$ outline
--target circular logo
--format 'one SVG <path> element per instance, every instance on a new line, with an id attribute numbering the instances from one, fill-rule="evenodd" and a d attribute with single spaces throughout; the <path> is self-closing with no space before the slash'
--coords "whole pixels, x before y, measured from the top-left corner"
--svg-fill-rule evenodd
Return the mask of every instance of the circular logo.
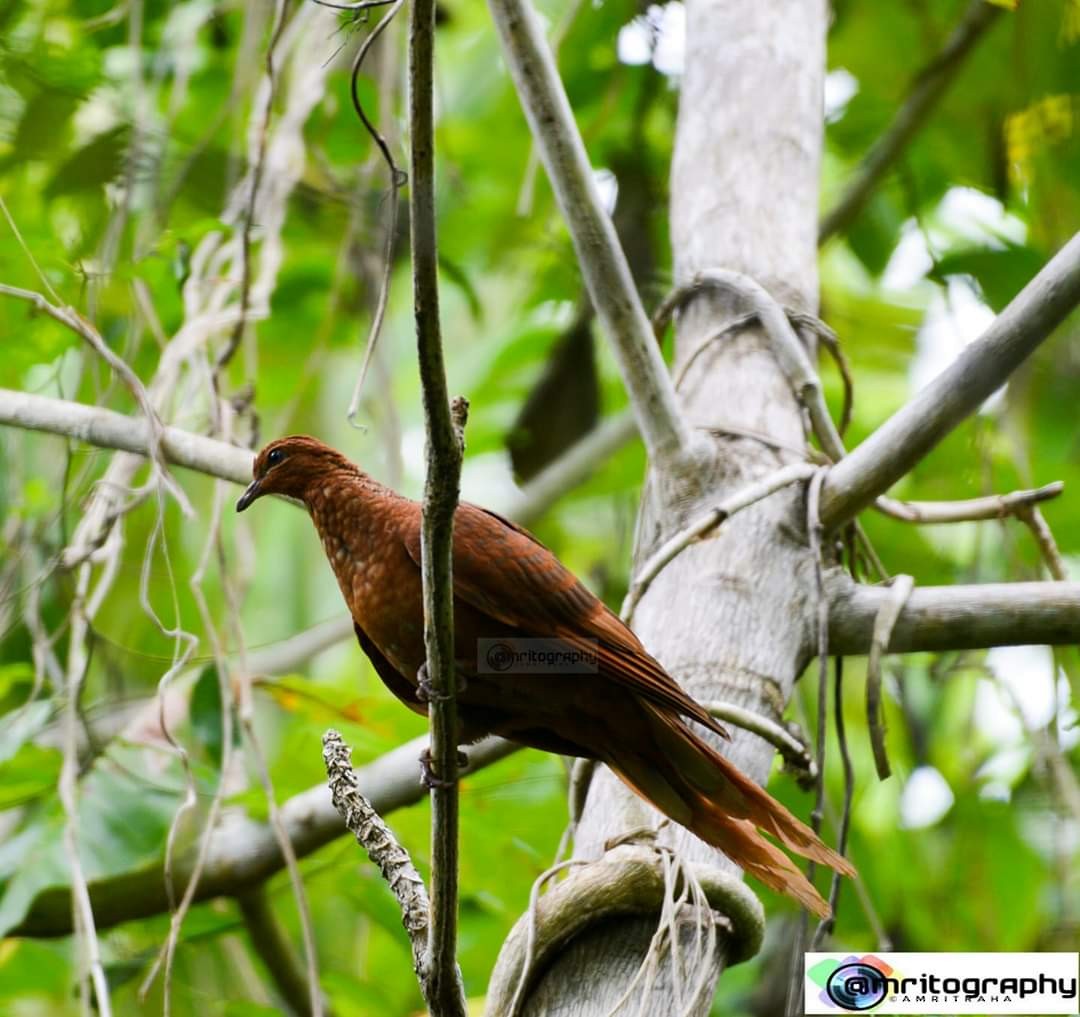
<path id="1" fill-rule="evenodd" d="M 866 1011 L 877 1005 L 885 999 L 888 987 L 886 979 L 880 970 L 868 964 L 857 962 L 839 965 L 829 976 L 825 986 L 826 993 L 830 1000 L 839 1007 L 851 1011 Z"/>
<path id="2" fill-rule="evenodd" d="M 502 642 L 491 645 L 487 650 L 486 657 L 489 667 L 496 672 L 506 672 L 513 666 L 516 656 L 512 647 Z"/>

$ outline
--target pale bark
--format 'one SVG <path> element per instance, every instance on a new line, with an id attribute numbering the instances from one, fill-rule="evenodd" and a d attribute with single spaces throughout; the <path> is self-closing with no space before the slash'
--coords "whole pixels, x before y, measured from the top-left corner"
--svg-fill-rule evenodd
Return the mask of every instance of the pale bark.
<path id="1" fill-rule="evenodd" d="M 672 241 L 678 285 L 704 270 L 721 267 L 749 274 L 783 304 L 812 312 L 817 307 L 816 214 L 822 124 L 825 12 L 822 0 L 793 4 L 770 0 L 690 0 L 687 5 L 687 55 L 671 184 Z M 659 573 L 636 609 L 635 628 L 653 654 L 701 701 L 728 701 L 774 718 L 780 713 L 807 658 L 813 580 L 804 546 L 801 490 L 785 490 L 731 518 L 710 539 L 691 545 Z M 770 435 L 781 447 L 804 448 L 801 414 L 790 386 L 758 328 L 750 328 L 696 359 L 680 386 L 686 414 L 695 426 L 709 431 L 748 430 Z M 572 944 L 541 976 L 525 1014 L 608 1014 L 646 953 L 657 920 L 644 918 L 595 927 Z M 725 495 L 797 457 L 756 441 L 716 437 L 716 474 L 705 483 L 710 497 L 674 510 L 646 499 L 636 557 L 638 566 L 686 520 L 703 514 Z M 601 767 L 594 778 L 575 843 L 575 857 L 598 858 L 607 839 L 649 820 L 647 808 Z M 742 309 L 709 297 L 696 300 L 680 318 L 676 341 L 677 363 L 685 363 L 695 349 Z M 765 780 L 775 750 L 756 736 L 737 730 L 725 752 L 755 779 Z M 689 860 L 734 869 L 724 857 L 677 827 L 662 836 Z M 637 992 L 630 1012 L 675 1013 L 669 964 L 660 977 L 643 1000 Z M 710 974 L 717 979 L 725 961 L 723 937 Z M 707 1013 L 707 1001 L 692 1012 Z"/>
<path id="2" fill-rule="evenodd" d="M 890 652 L 938 651 L 981 648 L 1006 645 L 1068 645 L 1080 643 L 1080 583 L 1051 581 L 914 588 L 899 615 L 890 640 Z M 866 654 L 876 613 L 888 594 L 887 588 L 860 586 L 841 573 L 830 576 L 830 647 L 840 654 Z"/>

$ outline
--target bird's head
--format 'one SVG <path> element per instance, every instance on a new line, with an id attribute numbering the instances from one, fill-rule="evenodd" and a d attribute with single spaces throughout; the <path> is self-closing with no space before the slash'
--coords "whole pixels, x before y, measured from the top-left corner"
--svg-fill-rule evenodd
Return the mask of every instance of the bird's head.
<path id="1" fill-rule="evenodd" d="M 257 456 L 253 468 L 253 479 L 237 502 L 236 509 L 241 512 L 263 495 L 278 494 L 305 501 L 305 494 L 313 480 L 324 477 L 329 472 L 345 468 L 351 472 L 359 472 L 343 455 L 311 436 L 297 435 L 278 439 L 266 445 Z"/>

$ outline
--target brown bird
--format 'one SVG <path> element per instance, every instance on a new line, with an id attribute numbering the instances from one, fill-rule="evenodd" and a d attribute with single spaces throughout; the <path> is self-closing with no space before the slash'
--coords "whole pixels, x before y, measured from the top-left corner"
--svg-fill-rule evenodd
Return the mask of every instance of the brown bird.
<path id="1" fill-rule="evenodd" d="M 758 832 L 764 830 L 791 851 L 851 876 L 852 865 L 691 729 L 689 719 L 727 738 L 725 730 L 671 678 L 631 631 L 530 533 L 495 513 L 463 501 L 455 516 L 453 547 L 454 641 L 458 675 L 459 745 L 493 733 L 529 747 L 603 762 L 639 795 L 772 888 L 789 895 L 819 915 L 828 915 L 828 905 L 791 859 Z M 421 506 L 373 480 L 338 452 L 309 436 L 291 436 L 269 443 L 254 461 L 254 478 L 236 505 L 239 512 L 267 493 L 297 498 L 307 506 L 352 616 L 359 644 L 390 691 L 414 712 L 426 714 L 420 536 Z M 542 639 L 592 662 L 589 675 L 503 672 L 478 656 L 478 649 L 521 646 L 524 639 Z"/>

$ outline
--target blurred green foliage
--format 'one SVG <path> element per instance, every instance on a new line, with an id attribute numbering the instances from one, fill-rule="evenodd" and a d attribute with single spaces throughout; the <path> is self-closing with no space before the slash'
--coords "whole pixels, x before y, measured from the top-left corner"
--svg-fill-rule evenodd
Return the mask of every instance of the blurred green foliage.
<path id="1" fill-rule="evenodd" d="M 222 229 L 225 201 L 240 173 L 268 25 L 253 4 L 19 0 L 0 9 L 0 194 L 22 237 L 0 222 L 0 282 L 35 289 L 54 286 L 146 380 L 184 319 L 182 289 L 200 240 Z M 970 334 L 953 303 L 958 291 L 999 311 L 1080 223 L 1080 34 L 1076 0 L 1050 0 L 1005 11 L 851 230 L 822 250 L 822 313 L 841 336 L 857 382 L 852 446 L 907 401 L 913 390 L 912 361 L 944 356 Z M 866 740 L 860 661 L 848 667 L 847 723 L 857 775 L 851 848 L 872 909 L 845 887 L 835 939 L 842 947 L 873 949 L 879 925 L 898 949 L 1075 949 L 1080 922 L 1076 859 L 1080 820 L 1063 807 L 1038 738 L 981 724 L 980 703 L 997 694 L 983 653 L 894 660 L 886 704 L 894 779 L 878 784 Z M 506 435 L 582 296 L 572 251 L 541 170 L 532 180 L 530 140 L 482 3 L 444 0 L 438 46 L 439 222 L 450 389 L 472 399 L 464 495 L 495 506 L 511 492 Z M 375 293 L 386 218 L 385 169 L 349 106 L 347 64 L 333 64 L 325 95 L 305 124 L 302 180 L 289 201 L 271 313 L 222 378 L 227 395 L 252 381 L 261 436 L 308 430 L 344 449 L 378 476 L 415 495 L 422 484 L 422 421 L 411 337 L 410 285 L 400 243 L 388 319 L 356 432 L 344 415 Z M 70 573 L 44 571 L 69 538 L 110 454 L 75 442 L 11 430 L 0 433 L 0 933 L 16 927 L 41 891 L 68 883 L 58 782 L 62 692 L 35 666 L 23 615 L 33 594 L 62 663 L 74 590 Z M 157 518 L 153 498 L 127 515 L 117 581 L 94 619 L 82 714 L 80 822 L 83 864 L 91 881 L 159 864 L 186 785 L 182 763 L 155 732 L 154 688 L 174 659 L 175 641 L 151 621 L 139 593 L 145 551 Z M 952 499 L 1064 479 L 1067 494 L 1044 508 L 1075 576 L 1080 554 L 1080 346 L 1075 323 L 1050 342 L 986 411 L 962 427 L 897 487 L 900 497 Z M 636 226 L 652 252 L 642 291 L 653 305 L 670 282 L 666 207 L 679 78 L 618 61 L 618 34 L 639 12 L 631 2 L 583 3 L 560 51 L 560 65 L 594 165 L 617 169 L 621 190 L 652 194 L 653 208 Z M 481 995 L 499 946 L 555 851 L 566 820 L 564 768 L 557 759 L 525 751 L 463 782 L 461 964 L 470 994 Z M 251 708 L 278 802 L 321 781 L 320 734 L 334 724 L 366 762 L 425 730 L 423 722 L 391 701 L 355 645 L 340 645 L 289 675 L 254 682 Z M 337 1014 L 406 1017 L 421 1006 L 395 902 L 350 842 L 336 842 L 301 863 L 314 917 L 324 990 Z M 829 119 L 821 192 L 827 208 L 903 99 L 917 69 L 938 49 L 967 2 L 864 4 L 837 0 L 829 38 L 830 69 L 849 73 L 857 90 Z M 243 578 L 242 627 L 248 652 L 266 648 L 342 611 L 309 521 L 279 502 L 240 522 L 224 512 L 225 567 Z M 613 606 L 625 589 L 645 457 L 636 445 L 615 454 L 534 527 Z M 198 904 L 184 925 L 172 992 L 173 1013 L 239 1016 L 280 1012 L 272 984 L 252 952 L 234 904 Z M 864 524 L 886 565 L 928 584 L 1037 578 L 1042 572 L 1031 537 L 1014 522 L 919 530 L 870 514 Z M 206 639 L 176 685 L 181 705 L 171 729 L 186 750 L 199 805 L 177 829 L 179 850 L 194 843 L 229 748 L 236 748 L 227 806 L 265 819 L 267 802 L 243 743 L 227 745 L 217 670 Z M 56 322 L 0 298 L 0 385 L 132 411 L 132 399 Z M 200 516 L 193 524 L 168 503 L 161 542 L 146 565 L 146 597 L 166 625 L 206 636 L 189 580 L 199 567 L 215 485 L 204 477 L 180 476 Z M 0 1013 L 78 1013 L 72 939 L 0 941 Z M 143 1004 L 136 992 L 168 929 L 163 915 L 104 931 L 101 944 L 118 1014 L 160 1011 L 160 978 Z M 764 893 L 772 917 L 769 950 L 722 980 L 715 1013 L 771 1015 L 791 906 Z M 402 161 L 403 28 L 391 30 L 360 81 L 360 96 Z M 928 826 L 903 827 L 902 788 L 916 767 L 935 767 L 956 801 Z M 423 869 L 429 852 L 425 804 L 388 817 Z M 608 417 L 626 404 L 610 352 L 598 346 L 599 405 Z M 279 874 L 269 893 L 294 943 L 300 938 L 287 880 Z M 212 555 L 202 589 L 219 624 L 231 611 Z M 810 803 L 787 777 L 776 777 L 771 789 L 801 815 Z M 182 426 L 207 430 L 206 407 L 178 406 Z M 825 365 L 828 398 L 840 406 L 840 378 Z M 1056 657 L 1078 691 L 1076 654 Z M 1013 684 L 1051 682 L 1035 664 Z M 831 801 L 840 801 L 840 767 L 829 763 Z M 1075 733 L 1062 736 L 1068 765 L 1078 764 Z M 337 31 L 348 56 L 362 27 Z M 812 716 L 813 678 L 795 704 Z M 141 13 L 141 47 L 131 47 L 131 18 Z M 566 4 L 541 4 L 554 24 Z"/>

